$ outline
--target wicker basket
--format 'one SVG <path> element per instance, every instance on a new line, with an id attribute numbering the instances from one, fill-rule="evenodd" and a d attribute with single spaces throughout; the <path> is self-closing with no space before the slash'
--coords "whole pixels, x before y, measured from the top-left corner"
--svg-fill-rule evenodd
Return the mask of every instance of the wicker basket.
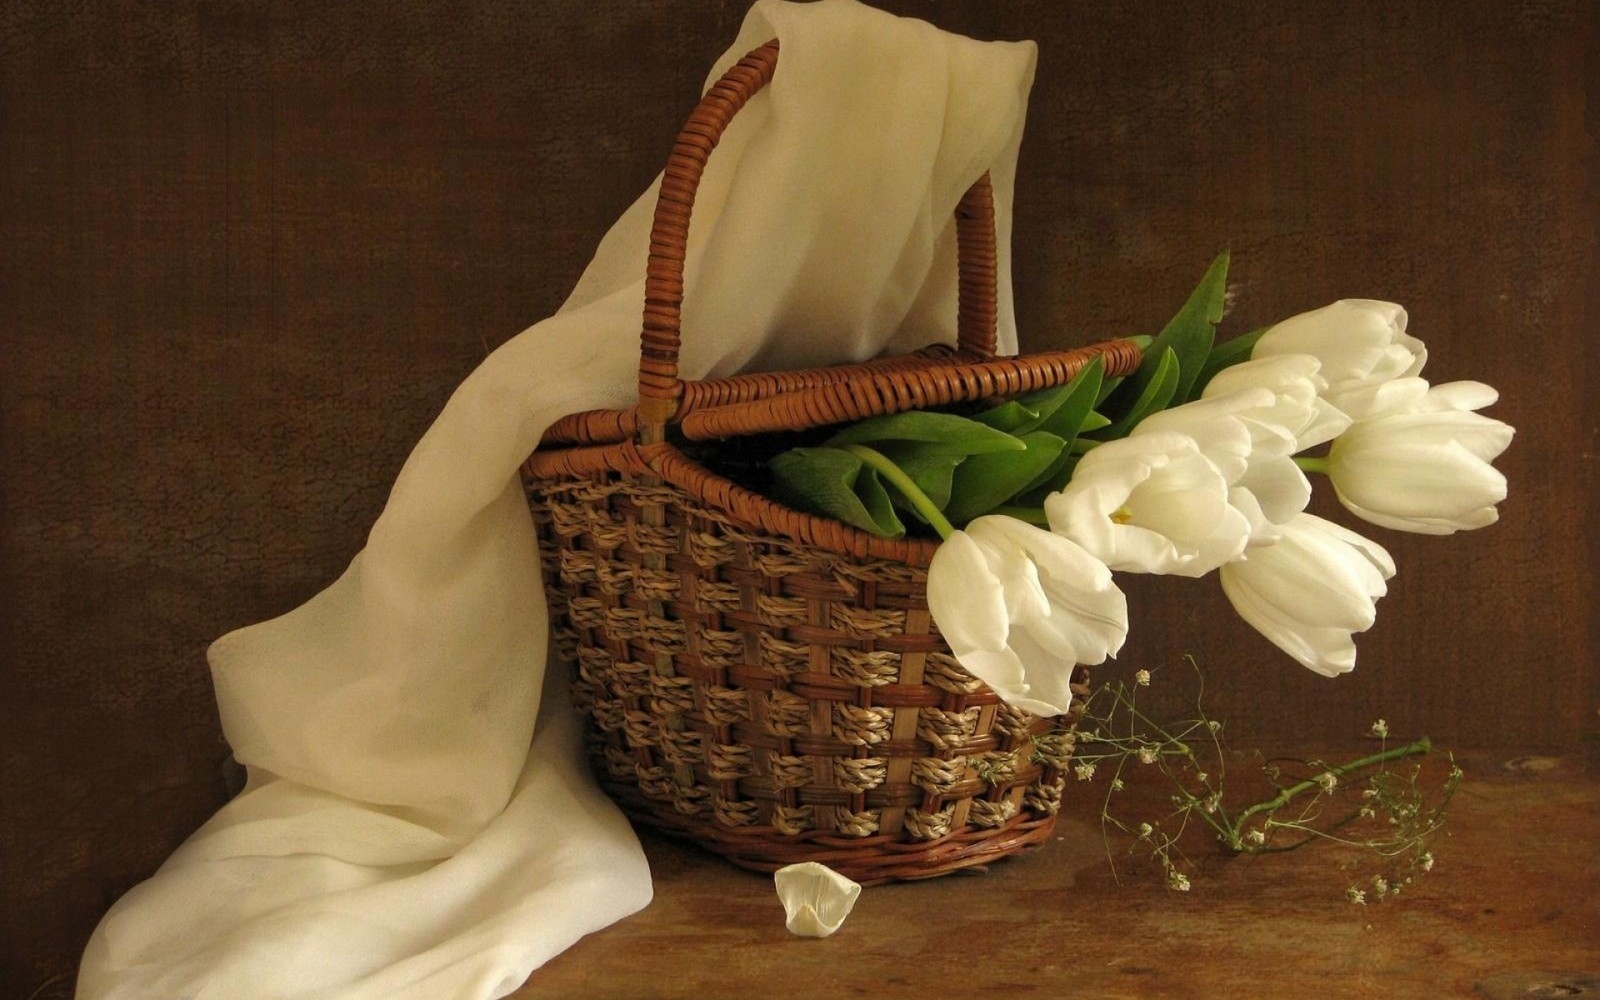
<path id="1" fill-rule="evenodd" d="M 664 174 L 651 237 L 637 407 L 569 415 L 553 426 L 526 466 L 526 484 L 539 533 L 557 655 L 574 669 L 575 702 L 588 719 L 589 746 L 603 785 L 635 820 L 694 841 L 744 866 L 766 871 L 797 861 L 820 861 L 861 882 L 923 878 L 983 864 L 1044 841 L 1059 809 L 1075 717 L 1041 720 L 1008 706 L 957 663 L 929 618 L 925 572 L 937 543 L 923 539 L 884 539 L 782 506 L 706 469 L 673 444 L 854 421 L 870 415 L 1015 394 L 1061 384 L 1097 355 L 1112 375 L 1132 371 L 1140 352 L 1127 342 L 996 360 L 994 204 L 986 176 L 964 196 L 958 209 L 959 344 L 861 364 L 691 382 L 676 376 L 686 231 L 701 171 L 729 120 L 772 76 L 778 44 L 771 41 L 739 62 L 702 99 L 677 140 Z"/>

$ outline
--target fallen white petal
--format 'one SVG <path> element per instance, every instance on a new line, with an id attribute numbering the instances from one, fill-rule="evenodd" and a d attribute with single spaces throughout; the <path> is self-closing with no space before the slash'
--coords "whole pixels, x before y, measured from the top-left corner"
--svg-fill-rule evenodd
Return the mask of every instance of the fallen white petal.
<path id="1" fill-rule="evenodd" d="M 787 914 L 786 927 L 792 933 L 800 936 L 827 937 L 839 928 L 851 911 L 861 891 L 860 885 L 820 863 L 808 862 L 786 866 L 776 871 L 774 875 L 776 890 Z"/>

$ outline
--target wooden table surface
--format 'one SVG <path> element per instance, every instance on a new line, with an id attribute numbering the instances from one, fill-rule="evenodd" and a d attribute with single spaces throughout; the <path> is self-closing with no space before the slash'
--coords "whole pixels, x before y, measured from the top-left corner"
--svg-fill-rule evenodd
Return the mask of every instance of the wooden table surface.
<path id="1" fill-rule="evenodd" d="M 645 911 L 585 940 L 538 971 L 514 997 L 641 1000 L 645 998 L 904 997 L 1284 998 L 1600 997 L 1600 769 L 1573 757 L 1470 757 L 1432 873 L 1421 877 L 1399 898 L 1362 906 L 1346 900 L 1354 857 L 1342 848 L 1317 846 L 1271 857 L 1228 858 L 1201 845 L 1191 892 L 1167 891 L 1149 866 L 1112 879 L 1099 829 L 1097 800 L 1081 795 L 1065 809 L 1054 840 L 1037 854 L 997 864 L 986 874 L 866 888 L 844 928 L 824 941 L 789 936 L 770 878 L 742 871 L 684 844 L 646 835 L 645 844 L 656 880 L 656 899 Z M 1154 786 L 1128 791 L 1153 802 Z"/>

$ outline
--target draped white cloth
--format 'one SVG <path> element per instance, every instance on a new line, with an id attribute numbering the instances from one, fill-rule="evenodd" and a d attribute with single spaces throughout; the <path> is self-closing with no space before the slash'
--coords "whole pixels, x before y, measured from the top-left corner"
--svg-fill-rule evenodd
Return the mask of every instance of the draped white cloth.
<path id="1" fill-rule="evenodd" d="M 547 631 L 533 533 L 515 471 L 553 419 L 575 410 L 632 403 L 653 186 L 614 224 L 562 310 L 508 342 L 462 383 L 405 464 L 365 548 L 336 582 L 294 612 L 219 638 L 209 652 L 225 735 L 250 774 L 248 786 L 107 914 L 86 950 L 77 987 L 79 1000 L 381 1000 L 502 997 L 575 940 L 648 904 L 650 874 L 632 830 L 587 775 L 560 677 L 543 684 Z M 1015 349 L 1007 255 L 1011 192 L 1035 54 L 1032 43 L 980 43 L 843 0 L 803 5 L 759 0 L 709 79 L 775 35 L 783 48 L 774 82 L 737 117 L 706 173 L 689 235 L 683 365 L 685 377 L 852 361 L 954 337 L 955 293 L 953 210 L 963 191 L 986 170 L 994 180 L 1001 252 L 1001 349 Z"/>

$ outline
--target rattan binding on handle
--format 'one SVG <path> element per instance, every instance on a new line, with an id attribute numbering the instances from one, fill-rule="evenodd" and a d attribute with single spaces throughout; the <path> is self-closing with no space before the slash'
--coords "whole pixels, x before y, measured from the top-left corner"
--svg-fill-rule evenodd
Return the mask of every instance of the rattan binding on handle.
<path id="1" fill-rule="evenodd" d="M 649 244 L 638 381 L 640 400 L 637 429 L 642 444 L 663 439 L 665 424 L 678 415 L 685 386 L 678 373 L 687 235 L 698 187 L 708 160 L 735 114 L 774 76 L 780 44 L 775 39 L 749 53 L 723 75 L 701 99 L 677 137 L 662 176 Z M 991 359 L 995 353 L 998 310 L 996 244 L 992 187 L 986 173 L 964 194 L 956 209 L 958 256 L 958 351 L 976 359 Z"/>

